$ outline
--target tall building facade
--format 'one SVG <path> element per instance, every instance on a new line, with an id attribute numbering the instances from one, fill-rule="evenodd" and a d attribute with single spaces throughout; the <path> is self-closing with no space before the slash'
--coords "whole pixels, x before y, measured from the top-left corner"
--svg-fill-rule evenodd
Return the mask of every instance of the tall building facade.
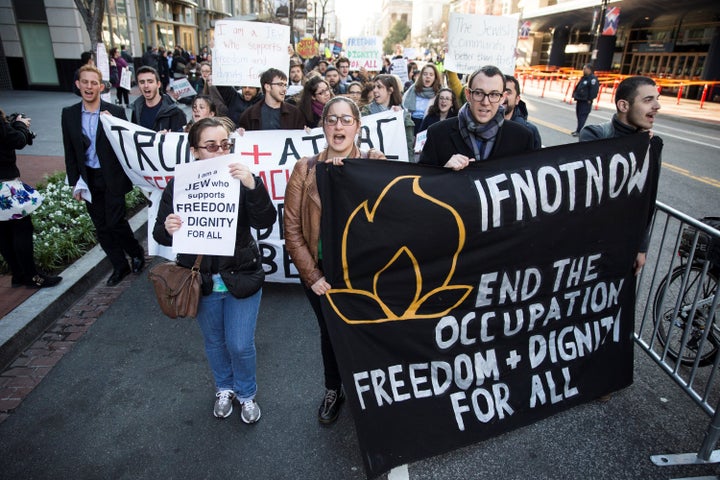
<path id="1" fill-rule="evenodd" d="M 530 23 L 530 34 L 527 39 L 519 41 L 520 62 L 525 64 L 580 68 L 584 63 L 593 63 L 597 70 L 680 79 L 720 79 L 720 3 L 715 0 L 686 0 L 682 2 L 669 0 L 523 0 L 521 4 L 522 20 Z M 616 25 L 603 33 L 608 16 L 616 20 Z"/>

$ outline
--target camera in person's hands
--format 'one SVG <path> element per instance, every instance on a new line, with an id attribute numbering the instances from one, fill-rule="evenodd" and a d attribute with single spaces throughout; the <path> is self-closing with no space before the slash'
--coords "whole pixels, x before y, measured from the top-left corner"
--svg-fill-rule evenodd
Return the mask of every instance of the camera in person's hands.
<path id="1" fill-rule="evenodd" d="M 28 118 L 24 113 L 13 113 L 7 117 L 8 122 L 12 125 L 17 121 L 20 121 L 20 118 Z M 32 145 L 33 141 L 36 137 L 36 135 L 28 126 L 27 130 L 26 141 L 27 145 Z"/>

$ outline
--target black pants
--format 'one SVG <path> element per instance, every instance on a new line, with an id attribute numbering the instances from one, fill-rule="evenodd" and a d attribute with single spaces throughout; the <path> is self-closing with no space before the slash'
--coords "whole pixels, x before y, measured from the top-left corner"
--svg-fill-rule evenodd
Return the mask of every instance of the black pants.
<path id="1" fill-rule="evenodd" d="M 120 104 L 129 105 L 129 90 L 124 89 L 124 88 L 118 86 L 116 89 L 118 103 Z"/>
<path id="2" fill-rule="evenodd" d="M 110 260 L 115 270 L 123 270 L 129 268 L 126 253 L 132 257 L 144 257 L 144 251 L 134 235 L 126 217 L 125 196 L 112 193 L 106 190 L 106 185 L 101 170 L 88 168 L 88 185 L 92 198 L 92 202 L 86 202 L 86 206 L 91 219 L 95 227 L 98 241 Z"/>
<path id="3" fill-rule="evenodd" d="M 584 126 L 592 108 L 592 101 L 577 101 L 576 105 L 577 127 L 576 132 L 580 132 Z"/>
<path id="4" fill-rule="evenodd" d="M 32 279 L 38 273 L 36 267 L 34 260 L 33 235 L 33 225 L 30 215 L 26 217 L 14 220 L 0 221 L 0 253 L 8 265 L 11 271 L 14 280 L 21 282 Z"/>
<path id="5" fill-rule="evenodd" d="M 306 295 L 316 316 L 320 330 L 322 360 L 323 358 L 325 388 L 335 390 L 340 390 L 342 383 L 338 366 L 321 307 L 320 297 L 303 283 L 303 287 Z"/>

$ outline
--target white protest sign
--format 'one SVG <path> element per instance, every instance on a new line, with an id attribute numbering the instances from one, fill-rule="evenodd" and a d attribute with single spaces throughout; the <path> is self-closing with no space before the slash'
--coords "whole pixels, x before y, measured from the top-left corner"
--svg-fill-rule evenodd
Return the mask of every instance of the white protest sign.
<path id="1" fill-rule="evenodd" d="M 132 80 L 132 73 L 129 67 L 122 68 L 120 83 L 120 87 L 127 90 L 131 90 L 132 86 L 131 84 Z"/>
<path id="2" fill-rule="evenodd" d="M 391 73 L 398 76 L 401 81 L 402 86 L 409 80 L 407 67 L 408 67 L 407 59 L 403 58 L 396 58 L 391 61 Z"/>
<path id="3" fill-rule="evenodd" d="M 270 23 L 225 20 L 216 22 L 214 31 L 215 45 L 212 52 L 213 64 L 213 84 L 220 86 L 253 86 L 260 87 L 259 77 L 263 72 L 272 67 L 276 68 L 284 72 L 288 71 L 288 60 L 289 26 Z"/>
<path id="4" fill-rule="evenodd" d="M 471 73 L 484 65 L 493 65 L 497 67 L 505 74 L 513 75 L 515 68 L 515 55 L 518 31 L 518 16 L 502 16 L 476 15 L 453 13 L 450 16 L 448 32 L 448 50 L 445 60 L 445 69 L 460 73 Z"/>
<path id="5" fill-rule="evenodd" d="M 175 172 L 174 193 L 174 212 L 182 218 L 182 226 L 173 236 L 172 250 L 176 253 L 185 253 L 230 256 L 234 253 L 240 193 L 240 181 L 230 175 L 228 165 L 240 160 L 230 154 L 219 157 L 178 165 Z"/>
<path id="6" fill-rule="evenodd" d="M 350 70 L 357 70 L 364 68 L 370 71 L 381 71 L 383 64 L 382 42 L 380 37 L 374 36 L 369 37 L 353 37 L 349 38 L 345 46 L 348 60 L 350 60 Z"/>
<path id="7" fill-rule="evenodd" d="M 152 234 L 162 191 L 178 169 L 193 161 L 188 145 L 187 134 L 171 132 L 162 134 L 108 115 L 101 115 L 101 120 L 106 134 L 122 166 L 132 183 L 149 192 L 152 204 L 148 211 L 148 251 L 150 255 L 158 255 L 174 259 L 172 252 L 154 242 Z M 276 208 L 281 212 L 283 208 L 285 188 L 296 161 L 305 156 L 315 155 L 325 148 L 326 144 L 322 128 L 317 128 L 307 132 L 300 130 L 246 131 L 243 136 L 233 135 L 235 142 L 233 157 L 247 165 L 254 174 L 261 178 Z M 383 152 L 389 160 L 409 161 L 402 111 L 389 111 L 363 117 L 359 141 L 361 150 L 366 151 L 372 148 Z M 284 247 L 281 224 L 276 223 L 271 229 L 253 232 L 258 241 L 268 281 L 281 282 L 295 282 L 299 277 Z"/>
<path id="8" fill-rule="evenodd" d="M 303 90 L 303 86 L 301 85 L 288 85 L 286 95 L 286 97 L 289 97 L 295 95 L 299 93 Z"/>
<path id="9" fill-rule="evenodd" d="M 109 83 L 110 77 L 109 58 L 104 43 L 98 43 L 96 47 L 95 59 L 97 68 L 101 71 L 103 81 Z M 107 87 L 101 95 L 101 100 L 108 102 L 112 101 L 110 90 Z"/>
<path id="10" fill-rule="evenodd" d="M 416 140 L 414 148 L 414 152 L 417 153 L 421 153 L 423 149 L 426 142 L 427 136 L 427 130 L 423 130 L 423 131 L 418 133 L 416 136 Z"/>
<path id="11" fill-rule="evenodd" d="M 182 79 L 171 80 L 170 85 L 171 89 L 175 92 L 179 94 L 179 98 L 189 97 L 197 94 L 197 93 L 190 83 L 187 78 L 180 78 Z"/>

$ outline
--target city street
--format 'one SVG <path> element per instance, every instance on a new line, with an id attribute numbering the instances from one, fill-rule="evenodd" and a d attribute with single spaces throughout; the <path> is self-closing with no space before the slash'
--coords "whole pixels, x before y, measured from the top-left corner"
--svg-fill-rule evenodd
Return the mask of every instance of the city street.
<path id="1" fill-rule="evenodd" d="M 224 421 L 212 417 L 214 391 L 199 328 L 193 319 L 170 320 L 161 314 L 146 274 L 131 278 L 123 292 L 12 414 L 0 424 L 0 479 L 50 478 L 171 479 L 365 479 L 350 410 L 345 407 L 338 422 L 328 427 L 318 424 L 317 410 L 323 391 L 318 327 L 309 305 L 299 285 L 268 284 L 264 288 L 256 339 L 258 358 L 258 398 L 263 418 L 255 425 L 242 424 L 237 411 Z M 399 468 L 380 478 L 399 479 L 658 479 L 720 475 L 718 464 L 658 468 L 649 460 L 653 454 L 697 452 L 710 420 L 641 350 L 635 349 L 635 383 L 605 402 L 592 402 L 480 443 Z M 718 215 L 720 206 L 719 124 L 701 124 L 664 117 L 660 111 L 655 132 L 665 140 L 659 200 L 693 216 Z M 70 93 L 0 92 L 0 107 L 7 112 L 22 111 L 31 117 L 38 139 L 21 154 L 61 156 L 60 108 L 79 100 Z M 577 141 L 569 135 L 575 125 L 574 107 L 554 98 L 526 94 L 531 119 L 539 127 L 545 147 Z M 85 294 L 85 303 L 101 302 L 104 282 Z M 588 124 L 607 121 L 613 112 L 604 108 L 591 114 Z M 672 97 L 662 97 L 661 102 L 674 102 Z"/>

